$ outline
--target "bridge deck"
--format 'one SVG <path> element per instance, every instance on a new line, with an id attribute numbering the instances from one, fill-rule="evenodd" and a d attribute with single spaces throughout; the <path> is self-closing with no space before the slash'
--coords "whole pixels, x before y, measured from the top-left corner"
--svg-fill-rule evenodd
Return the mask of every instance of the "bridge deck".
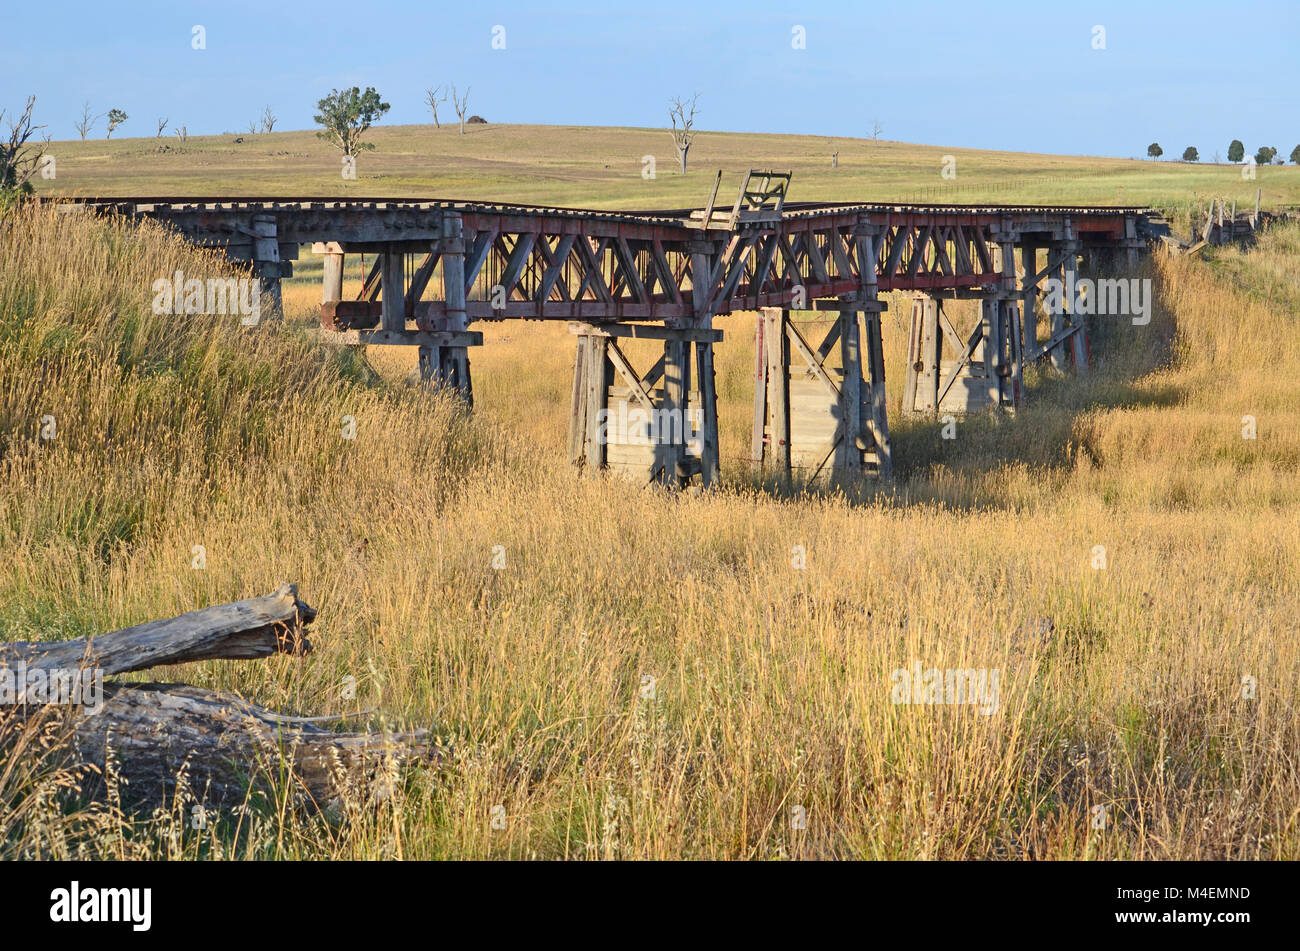
<path id="1" fill-rule="evenodd" d="M 466 302 L 452 307 L 467 321 L 510 318 L 662 322 L 669 326 L 706 326 L 716 314 L 769 306 L 812 307 L 810 302 L 858 292 L 865 284 L 872 259 L 877 290 L 952 290 L 996 284 L 1001 278 L 991 249 L 1003 242 L 1048 247 L 1076 241 L 1083 248 L 1138 249 L 1149 210 L 1144 207 L 790 202 L 779 211 L 742 212 L 729 228 L 702 227 L 697 209 L 614 211 L 497 203 L 379 198 L 165 197 L 75 199 L 75 205 L 165 222 L 198 244 L 223 247 L 231 257 L 271 265 L 297 257 L 297 245 L 313 244 L 319 252 L 422 255 L 418 287 L 405 289 L 405 314 L 423 330 L 443 329 L 448 309 L 439 276 L 443 254 L 463 255 Z M 382 315 L 377 292 L 361 301 L 342 301 L 330 317 L 339 327 L 362 326 Z M 264 277 L 288 273 L 289 267 L 262 267 Z M 871 251 L 862 255 L 869 234 Z"/>
<path id="2" fill-rule="evenodd" d="M 892 470 L 884 378 L 880 290 L 915 292 L 902 410 L 907 413 L 1015 409 L 1022 403 L 1024 363 L 1042 358 L 1086 373 L 1088 358 L 1084 314 L 1053 310 L 1045 341 L 1038 331 L 1038 286 L 1045 277 L 1065 283 L 1082 255 L 1105 268 L 1134 263 L 1159 222 L 1142 207 L 784 202 L 787 174 L 777 189 L 743 187 L 733 209 L 610 211 L 478 202 L 369 198 L 113 198 L 76 200 L 71 207 L 159 220 L 198 244 L 223 248 L 228 257 L 249 262 L 275 300 L 302 244 L 323 257 L 321 323 L 338 343 L 417 345 L 423 377 L 472 397 L 468 351 L 483 339 L 468 328 L 475 320 L 563 319 L 578 336 L 570 427 L 570 458 L 589 468 L 617 468 L 638 478 L 681 484 L 698 474 L 706 486 L 719 478 L 713 348 L 723 335 L 711 327 L 714 315 L 757 310 L 753 457 L 755 467 L 851 478 L 870 471 L 887 480 Z M 630 335 L 663 341 L 663 355 L 645 371 L 634 367 L 618 341 Z M 356 300 L 342 299 L 345 255 L 375 255 Z M 823 340 L 809 339 L 788 317 L 795 310 L 837 311 Z M 635 416 L 678 421 L 643 442 L 644 421 L 611 433 L 609 422 Z M 944 307 L 959 308 L 952 298 L 973 299 L 978 315 L 972 330 L 960 332 Z"/>

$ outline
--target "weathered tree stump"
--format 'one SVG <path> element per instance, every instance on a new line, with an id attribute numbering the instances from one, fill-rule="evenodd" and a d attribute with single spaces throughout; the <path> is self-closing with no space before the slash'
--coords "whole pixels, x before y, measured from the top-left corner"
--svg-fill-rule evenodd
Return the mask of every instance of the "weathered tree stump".
<path id="1" fill-rule="evenodd" d="M 103 684 L 102 704 L 96 713 L 85 703 L 68 708 L 72 755 L 86 770 L 85 792 L 98 796 L 114 783 L 124 801 L 139 804 L 169 803 L 183 785 L 197 803 L 216 810 L 238 807 L 278 784 L 288 784 L 291 796 L 302 806 L 330 809 L 345 795 L 383 796 L 403 763 L 432 761 L 439 756 L 426 731 L 399 734 L 335 733 L 312 722 L 325 719 L 283 716 L 237 696 L 181 684 L 112 682 Z M 303 631 L 317 613 L 297 598 L 296 586 L 285 584 L 271 595 L 219 605 L 93 637 L 61 642 L 17 642 L 0 645 L 0 678 L 38 670 L 47 676 L 98 670 L 104 676 L 199 660 L 263 658 L 277 652 L 300 656 L 312 649 Z M 22 695 L 19 716 L 47 707 Z M 32 682 L 29 672 L 20 688 Z"/>

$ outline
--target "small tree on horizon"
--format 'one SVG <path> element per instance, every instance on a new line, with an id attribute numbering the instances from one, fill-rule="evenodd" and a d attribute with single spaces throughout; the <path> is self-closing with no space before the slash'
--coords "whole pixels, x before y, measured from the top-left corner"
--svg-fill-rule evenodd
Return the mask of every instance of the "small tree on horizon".
<path id="1" fill-rule="evenodd" d="M 1199 162 L 1199 153 L 1195 146 L 1190 146 L 1185 149 L 1182 158 L 1184 162 Z"/>
<path id="2" fill-rule="evenodd" d="M 268 104 L 264 109 L 263 113 L 260 119 L 260 128 L 263 133 L 271 133 L 278 119 Z"/>
<path id="3" fill-rule="evenodd" d="M 1154 142 L 1149 145 L 1147 152 L 1148 156 L 1154 159 L 1158 159 L 1163 154 L 1163 150 L 1158 143 Z"/>
<path id="4" fill-rule="evenodd" d="M 1265 166 L 1271 164 L 1274 158 L 1277 154 L 1277 149 L 1270 146 L 1261 146 L 1257 151 L 1255 155 L 1255 161 L 1258 166 Z"/>
<path id="5" fill-rule="evenodd" d="M 349 157 L 355 157 L 358 152 L 375 149 L 374 144 L 363 140 L 363 136 L 380 117 L 390 109 L 390 104 L 382 102 L 374 87 L 367 87 L 363 93 L 359 86 L 340 91 L 336 89 L 317 102 L 319 111 L 312 119 L 324 129 L 316 133 L 317 137 L 329 142 Z"/>
<path id="6" fill-rule="evenodd" d="M 438 106 L 447 101 L 448 95 L 443 85 L 441 83 L 437 86 L 426 90 L 426 102 L 432 114 L 436 129 L 440 129 L 440 121 L 438 115 Z"/>
<path id="7" fill-rule="evenodd" d="M 451 92 L 454 109 L 457 115 L 459 122 L 459 135 L 465 135 L 464 129 L 468 108 L 468 102 L 470 91 L 472 87 L 467 86 L 466 91 L 462 97 L 458 93 L 455 84 L 452 84 Z"/>
<path id="8" fill-rule="evenodd" d="M 1297 145 L 1290 154 L 1290 161 L 1294 164 L 1300 165 L 1300 145 Z"/>
<path id="9" fill-rule="evenodd" d="M 1234 139 L 1230 144 L 1228 150 L 1228 161 L 1234 163 L 1240 163 L 1243 159 L 1245 155 L 1245 149 L 1243 144 L 1240 140 Z"/>
<path id="10" fill-rule="evenodd" d="M 99 117 L 91 111 L 89 102 L 87 100 L 83 105 L 82 117 L 74 125 L 80 136 L 80 140 L 84 142 Z"/>
<path id="11" fill-rule="evenodd" d="M 110 138 L 114 130 L 129 118 L 125 112 L 119 109 L 113 108 L 108 112 L 107 117 L 108 124 L 106 138 Z"/>

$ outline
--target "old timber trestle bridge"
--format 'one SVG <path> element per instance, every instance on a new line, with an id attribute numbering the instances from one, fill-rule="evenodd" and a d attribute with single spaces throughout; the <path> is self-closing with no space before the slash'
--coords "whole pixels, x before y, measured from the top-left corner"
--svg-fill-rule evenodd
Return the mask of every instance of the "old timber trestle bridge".
<path id="1" fill-rule="evenodd" d="M 232 259 L 249 262 L 273 296 L 304 244 L 324 259 L 321 319 L 327 337 L 340 343 L 416 345 L 423 377 L 472 397 L 469 352 L 483 341 L 473 322 L 506 319 L 565 320 L 577 338 L 570 436 L 572 461 L 678 486 L 698 477 L 706 487 L 720 478 L 713 348 L 723 338 L 712 319 L 737 311 L 758 311 L 752 461 L 771 473 L 835 479 L 892 475 L 881 331 L 882 291 L 913 292 L 903 412 L 971 412 L 1020 406 L 1025 363 L 1042 358 L 1084 373 L 1089 353 L 1082 316 L 1052 312 L 1038 328 L 1040 284 L 1084 264 L 1096 275 L 1134 268 L 1159 220 L 1142 207 L 979 206 L 785 202 L 789 173 L 751 172 L 733 208 L 629 213 L 470 202 L 334 199 L 82 199 L 76 205 L 161 221 L 199 245 L 222 247 Z M 344 257 L 372 253 L 376 260 L 357 299 L 343 299 Z M 627 337 L 662 342 L 662 356 L 642 372 L 619 345 Z M 824 339 L 807 339 L 790 317 L 798 311 L 831 311 Z M 962 300 L 976 308 L 973 330 L 960 333 L 949 313 Z"/>

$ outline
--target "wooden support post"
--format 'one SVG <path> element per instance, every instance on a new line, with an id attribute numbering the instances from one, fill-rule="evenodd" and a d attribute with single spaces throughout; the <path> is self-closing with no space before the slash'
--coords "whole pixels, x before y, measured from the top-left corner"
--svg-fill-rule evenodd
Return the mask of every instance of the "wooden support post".
<path id="1" fill-rule="evenodd" d="M 1030 242 L 1021 245 L 1021 253 L 1023 277 L 1022 288 L 1023 313 L 1022 318 L 1024 351 L 1028 359 L 1036 359 L 1039 350 L 1037 312 L 1039 295 L 1037 283 L 1033 281 L 1037 273 L 1037 246 Z"/>
<path id="2" fill-rule="evenodd" d="M 1069 345 L 1071 358 L 1076 374 L 1086 374 L 1089 366 L 1086 320 L 1085 315 L 1071 312 L 1069 326 L 1076 328 L 1069 339 Z M 1070 274 L 1072 284 L 1081 245 L 1075 236 L 1069 217 L 1065 221 L 1067 240 L 1064 244 L 1064 248 L 1067 253 L 1065 267 Z M 1137 250 L 1131 245 L 1128 250 L 1130 267 L 1135 267 Z M 1126 232 L 1136 228 L 1132 216 L 1126 216 Z M 1137 234 L 1134 229 L 1134 242 Z"/>
<path id="3" fill-rule="evenodd" d="M 605 468 L 607 458 L 608 391 L 612 381 L 612 367 L 608 354 L 610 342 L 609 338 L 597 335 L 589 335 L 584 338 L 583 372 L 586 394 L 584 456 L 585 465 L 590 472 Z"/>
<path id="4" fill-rule="evenodd" d="M 765 319 L 761 313 L 756 315 L 754 340 L 755 346 L 754 401 L 751 447 L 751 470 L 756 473 L 761 471 L 764 459 L 765 431 L 768 410 L 767 395 L 767 359 L 765 339 Z"/>
<path id="5" fill-rule="evenodd" d="M 399 332 L 404 331 L 406 326 L 405 307 L 404 266 L 405 254 L 398 245 L 390 245 L 382 252 L 381 317 L 381 329 Z"/>
<path id="6" fill-rule="evenodd" d="M 1049 277 L 1057 281 L 1063 289 L 1060 306 L 1050 314 L 1051 327 L 1050 340 L 1057 342 L 1049 349 L 1049 358 L 1052 366 L 1059 370 L 1064 370 L 1066 365 L 1066 356 L 1064 346 L 1059 342 L 1067 329 L 1069 316 L 1065 311 L 1070 303 L 1067 299 L 1071 292 L 1071 285 L 1065 282 L 1073 279 L 1074 259 L 1068 259 L 1064 252 L 1064 244 L 1059 242 L 1053 245 L 1052 250 L 1060 255 L 1058 264 L 1052 269 Z"/>
<path id="7" fill-rule="evenodd" d="M 1020 315 L 1015 262 L 1015 244 L 1009 239 L 1001 243 L 1002 280 L 997 308 L 997 319 L 999 330 L 998 360 L 995 372 L 999 387 L 999 398 L 997 404 L 1014 411 L 1019 407 L 1023 390 L 1023 359 L 1022 323 Z"/>
<path id="8" fill-rule="evenodd" d="M 467 328 L 465 273 L 464 263 L 465 247 L 462 232 L 462 219 L 459 213 L 444 213 L 442 220 L 442 236 L 432 244 L 431 253 L 438 255 L 443 271 L 443 295 L 445 302 L 445 315 L 438 320 L 435 330 L 459 332 Z M 420 349 L 420 366 L 422 378 L 436 385 L 455 389 L 472 407 L 473 401 L 472 378 L 467 346 L 427 346 Z M 403 326 L 405 322 L 405 293 L 394 295 L 394 309 L 401 308 Z M 386 327 L 389 320 L 389 295 L 386 290 L 383 295 L 383 322 Z M 390 263 L 386 255 L 384 262 L 384 283 L 388 283 Z M 400 257 L 396 272 L 401 273 Z"/>
<path id="9" fill-rule="evenodd" d="M 323 274 L 322 289 L 322 303 L 328 303 L 342 300 L 342 290 L 345 258 L 343 253 L 330 251 L 322 255 Z"/>
<path id="10" fill-rule="evenodd" d="M 880 232 L 873 227 L 865 226 L 855 230 L 857 263 L 861 284 L 858 298 L 863 313 L 865 332 L 865 348 L 864 363 L 866 376 L 859 430 L 854 436 L 864 451 L 874 453 L 877 477 L 882 481 L 892 481 L 892 448 L 887 419 L 887 402 L 881 314 L 886 305 L 878 300 L 878 268 Z M 868 446 L 864 437 L 869 434 L 872 445 Z"/>
<path id="11" fill-rule="evenodd" d="M 662 412 L 657 449 L 662 465 L 662 478 L 669 486 L 680 486 L 690 477 L 685 465 L 685 448 L 684 444 L 690 385 L 690 364 L 687 358 L 685 341 L 669 339 L 664 341 L 663 397 L 660 408 Z"/>
<path id="12" fill-rule="evenodd" d="M 253 237 L 252 248 L 252 257 L 254 270 L 258 277 L 262 294 L 270 298 L 269 314 L 273 320 L 283 317 L 283 310 L 280 278 L 291 274 L 291 266 L 286 262 L 282 263 L 279 248 L 277 222 L 273 215 L 254 215 L 252 222 Z"/>
<path id="13" fill-rule="evenodd" d="M 1000 315 L 1000 301 L 995 297 L 980 300 L 982 332 L 983 362 L 985 369 L 985 378 L 982 382 L 988 402 L 994 407 L 1002 405 L 1002 375 L 1005 369 L 1003 357 L 1005 344 L 1003 326 Z"/>
<path id="14" fill-rule="evenodd" d="M 938 407 L 941 370 L 942 335 L 939 328 L 939 303 L 929 295 L 917 293 L 913 300 L 910 341 L 902 410 L 906 414 L 937 411 Z"/>
<path id="15" fill-rule="evenodd" d="M 1138 240 L 1135 216 L 1131 215 L 1125 215 L 1124 224 L 1125 243 L 1127 247 L 1127 263 L 1129 270 L 1135 270 L 1138 265 Z M 1086 357 L 1085 359 L 1085 370 L 1086 368 Z"/>
<path id="16" fill-rule="evenodd" d="M 465 271 L 465 243 L 463 233 L 463 221 L 460 213 L 445 213 L 442 222 L 442 236 L 439 241 L 438 248 L 442 257 L 446 330 L 461 331 L 467 328 L 466 298 L 467 294 Z"/>
<path id="17" fill-rule="evenodd" d="M 787 336 L 788 311 L 778 307 L 766 307 L 761 310 L 767 365 L 766 375 L 767 437 L 765 458 L 770 460 L 779 478 L 788 480 L 791 473 L 790 438 L 789 385 L 790 348 Z"/>
<path id="18" fill-rule="evenodd" d="M 884 481 L 892 481 L 892 446 L 888 427 L 885 370 L 881 324 L 881 313 L 877 310 L 869 310 L 864 313 L 868 399 L 870 410 L 869 418 L 865 420 L 874 444 L 878 478 Z"/>
<path id="19" fill-rule="evenodd" d="M 584 367 L 584 355 L 586 348 L 587 336 L 578 336 L 575 349 L 574 374 L 571 398 L 571 409 L 569 443 L 569 457 L 572 464 L 580 467 L 585 460 L 586 434 L 586 411 L 588 400 Z"/>
<path id="20" fill-rule="evenodd" d="M 857 312 L 849 304 L 839 311 L 838 329 L 843 377 L 840 384 L 840 396 L 837 409 L 839 437 L 833 467 L 839 475 L 855 481 L 861 475 L 862 455 L 859 440 L 862 430 L 863 383 L 862 376 L 862 357 L 859 336 Z"/>
<path id="21" fill-rule="evenodd" d="M 720 459 L 718 441 L 718 424 L 715 375 L 713 360 L 713 343 L 698 341 L 694 344 L 696 353 L 697 384 L 700 402 L 698 414 L 699 426 L 701 483 L 706 489 L 715 485 L 720 481 Z"/>
<path id="22" fill-rule="evenodd" d="M 1007 357 L 1008 375 L 1004 385 L 1003 394 L 1004 405 L 1012 411 L 1019 409 L 1024 399 L 1024 389 L 1023 376 L 1024 362 L 1023 327 L 1019 301 L 1012 299 L 1003 299 L 1000 304 L 1009 350 Z"/>

